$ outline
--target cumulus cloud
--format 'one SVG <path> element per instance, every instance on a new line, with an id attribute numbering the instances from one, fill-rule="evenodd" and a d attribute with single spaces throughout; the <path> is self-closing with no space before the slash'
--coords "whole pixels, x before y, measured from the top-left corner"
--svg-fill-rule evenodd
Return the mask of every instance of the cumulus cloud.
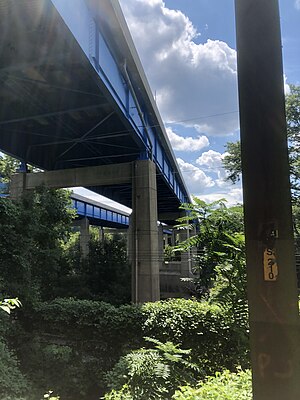
<path id="1" fill-rule="evenodd" d="M 223 135 L 233 133 L 238 127 L 237 82 L 236 51 L 220 40 L 209 40 L 205 43 L 196 44 L 195 39 L 198 34 L 190 20 L 180 11 L 167 8 L 162 0 L 121 0 L 122 7 L 146 72 L 152 88 L 157 92 L 156 99 L 161 113 L 165 121 L 180 123 L 187 126 L 194 126 L 199 133 L 210 135 Z"/>
<path id="2" fill-rule="evenodd" d="M 232 206 L 238 204 L 242 204 L 243 202 L 243 196 L 242 189 L 240 188 L 235 188 L 230 191 L 223 191 L 225 192 L 219 191 L 214 193 L 204 194 L 199 194 L 196 196 L 207 202 L 212 202 L 223 198 L 227 201 L 226 205 L 228 206 Z"/>
<path id="3" fill-rule="evenodd" d="M 213 171 L 219 170 L 222 166 L 222 160 L 224 156 L 224 155 L 220 153 L 213 150 L 208 150 L 207 152 L 203 152 L 202 154 L 196 161 L 197 164 Z"/>
<path id="4" fill-rule="evenodd" d="M 223 189 L 228 189 L 229 191 L 232 187 L 232 183 L 226 180 L 227 174 L 223 166 L 222 162 L 227 153 L 221 153 L 211 150 L 203 153 L 196 161 L 197 164 L 202 167 L 205 172 L 213 173 L 215 176 L 215 183 L 216 187 Z"/>
<path id="5" fill-rule="evenodd" d="M 190 192 L 193 193 L 202 193 L 206 189 L 214 186 L 215 184 L 211 177 L 207 176 L 202 170 L 192 164 L 186 162 L 178 157 L 177 161 Z"/>
<path id="6" fill-rule="evenodd" d="M 179 151 L 193 152 L 198 151 L 204 148 L 205 147 L 209 146 L 209 141 L 206 136 L 198 136 L 197 138 L 189 137 L 184 137 L 177 134 L 170 128 L 167 128 L 166 130 L 171 144 L 173 149 Z"/>
<path id="7" fill-rule="evenodd" d="M 295 0 L 295 5 L 296 9 L 300 10 L 300 0 Z"/>

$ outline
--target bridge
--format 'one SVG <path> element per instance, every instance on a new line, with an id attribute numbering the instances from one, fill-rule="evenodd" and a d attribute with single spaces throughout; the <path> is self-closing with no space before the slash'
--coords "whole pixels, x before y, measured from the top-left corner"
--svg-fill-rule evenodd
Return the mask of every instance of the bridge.
<path id="1" fill-rule="evenodd" d="M 91 224 L 98 226 L 116 228 L 127 229 L 129 225 L 129 213 L 93 200 L 77 194 L 72 193 L 71 197 L 73 205 L 79 218 L 88 218 Z"/>
<path id="2" fill-rule="evenodd" d="M 51 187 L 66 187 L 83 186 L 133 209 L 130 231 L 131 237 L 133 276 L 133 301 L 140 302 L 159 299 L 159 276 L 157 220 L 172 225 L 179 215 L 178 207 L 183 202 L 189 201 L 189 195 L 176 161 L 150 88 L 121 10 L 117 0 L 24 0 L 20 2 L 0 0 L 0 5 L 2 56 L 0 60 L 0 150 L 44 171 L 39 173 L 20 173 L 14 176 L 10 190 L 12 197 L 17 197 L 25 190 L 29 190 L 41 184 Z"/>

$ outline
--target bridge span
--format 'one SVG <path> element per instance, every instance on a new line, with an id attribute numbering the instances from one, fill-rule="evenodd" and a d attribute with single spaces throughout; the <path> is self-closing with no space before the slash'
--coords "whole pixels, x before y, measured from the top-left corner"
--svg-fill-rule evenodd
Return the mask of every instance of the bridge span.
<path id="1" fill-rule="evenodd" d="M 159 269 L 157 257 L 157 220 L 171 224 L 178 216 L 178 207 L 183 202 L 189 201 L 189 195 L 175 158 L 141 64 L 120 7 L 117 0 L 24 0 L 20 1 L 0 0 L 0 28 L 1 46 L 0 69 L 0 149 L 24 162 L 41 168 L 44 172 L 33 174 L 22 173 L 15 176 L 11 186 L 11 195 L 16 197 L 23 191 L 43 183 L 51 187 L 66 187 L 83 186 L 134 209 L 131 222 L 133 256 L 133 300 L 138 302 L 159 299 Z"/>

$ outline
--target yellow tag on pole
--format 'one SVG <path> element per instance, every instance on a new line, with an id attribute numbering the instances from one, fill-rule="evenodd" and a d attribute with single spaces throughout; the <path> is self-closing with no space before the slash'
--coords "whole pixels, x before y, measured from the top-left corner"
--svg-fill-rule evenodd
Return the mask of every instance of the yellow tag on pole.
<path id="1" fill-rule="evenodd" d="M 272 249 L 266 248 L 264 252 L 264 280 L 267 281 L 276 281 L 278 278 L 278 268 L 275 249 Z"/>

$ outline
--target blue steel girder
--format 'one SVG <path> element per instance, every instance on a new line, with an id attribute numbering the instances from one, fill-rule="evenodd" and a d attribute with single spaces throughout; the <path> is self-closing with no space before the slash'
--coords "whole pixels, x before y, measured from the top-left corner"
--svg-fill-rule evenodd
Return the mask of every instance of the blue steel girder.
<path id="1" fill-rule="evenodd" d="M 91 224 L 104 227 L 119 228 L 124 229 L 128 228 L 129 224 L 129 214 L 99 203 L 75 194 L 72 194 L 72 200 L 73 206 L 76 210 L 77 214 L 79 218 L 85 217 L 88 218 Z"/>
<path id="2" fill-rule="evenodd" d="M 22 160 L 47 170 L 132 161 L 143 158 L 151 158 L 157 165 L 159 207 L 164 211 L 190 199 L 181 175 L 146 78 L 119 6 L 117 0 L 24 0 L 20 2 L 0 0 L 0 35 L 2 42 L 2 54 L 0 64 L 0 149 Z M 99 193 L 106 193 L 130 207 L 131 199 L 128 187 L 123 188 L 117 187 L 101 188 L 92 188 Z"/>

